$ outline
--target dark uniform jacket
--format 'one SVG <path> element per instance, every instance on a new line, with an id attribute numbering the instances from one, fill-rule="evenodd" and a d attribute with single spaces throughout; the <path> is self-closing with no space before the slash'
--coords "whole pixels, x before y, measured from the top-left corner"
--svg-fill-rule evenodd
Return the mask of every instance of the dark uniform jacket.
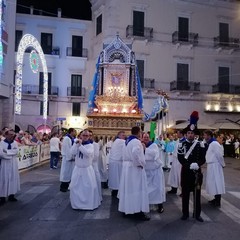
<path id="1" fill-rule="evenodd" d="M 189 140 L 184 140 L 178 147 L 178 159 L 182 166 L 181 177 L 181 186 L 187 186 L 189 191 L 194 191 L 195 185 L 196 176 L 197 176 L 198 184 L 202 186 L 202 181 L 203 177 L 202 175 L 200 166 L 202 166 L 205 162 L 205 155 L 206 153 L 205 148 L 203 143 L 198 142 L 186 160 L 185 156 L 186 154 L 190 148 L 194 143 L 194 142 L 198 140 L 195 140 L 192 142 L 187 141 Z M 199 167 L 200 168 L 196 171 L 190 169 L 191 162 L 192 163 L 197 163 Z"/>

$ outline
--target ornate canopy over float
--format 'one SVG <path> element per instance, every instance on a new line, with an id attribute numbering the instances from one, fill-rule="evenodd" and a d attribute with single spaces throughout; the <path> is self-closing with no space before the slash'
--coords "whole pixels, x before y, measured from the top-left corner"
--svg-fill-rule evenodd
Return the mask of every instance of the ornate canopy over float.
<path id="1" fill-rule="evenodd" d="M 134 52 L 131 49 L 131 45 L 125 44 L 119 36 L 117 35 L 115 39 L 109 44 L 104 44 L 103 49 L 98 58 L 96 66 L 96 71 L 93 79 L 92 88 L 89 96 L 88 109 L 88 113 L 87 113 L 89 129 L 93 130 L 94 135 L 103 136 L 115 136 L 119 130 L 125 130 L 128 135 L 132 127 L 135 126 L 140 126 L 143 118 L 143 101 L 139 75 L 136 64 Z"/>

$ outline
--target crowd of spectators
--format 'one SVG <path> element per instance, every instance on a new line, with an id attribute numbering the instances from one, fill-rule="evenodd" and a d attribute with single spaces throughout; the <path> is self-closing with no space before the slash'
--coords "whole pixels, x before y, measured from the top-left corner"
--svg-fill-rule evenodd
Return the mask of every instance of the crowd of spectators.
<path id="1" fill-rule="evenodd" d="M 52 136 L 52 134 L 51 133 L 47 134 L 48 133 L 37 132 L 31 133 L 27 131 L 20 130 L 16 135 L 15 140 L 18 144 L 18 146 L 31 146 L 38 145 L 44 143 L 49 143 Z M 224 133 L 226 134 L 223 134 L 224 138 L 223 143 L 224 151 L 224 155 L 227 157 L 232 157 L 239 158 L 239 138 L 233 134 L 228 133 Z M 169 136 L 173 137 L 173 139 L 177 139 L 176 134 L 164 134 L 162 139 L 166 142 L 166 146 L 169 141 Z M 5 138 L 4 137 L 4 132 L 9 129 L 5 127 L 1 130 L 0 131 L 0 140 Z M 61 141 L 64 135 L 62 131 L 59 132 L 58 137 Z M 201 139 L 201 136 L 198 137 Z M 107 142 L 107 140 L 104 141 Z"/>
<path id="2" fill-rule="evenodd" d="M 239 141 L 239 137 L 240 136 L 229 133 L 222 133 L 223 138 L 224 156 L 227 157 L 234 157 L 238 159 L 240 150 L 239 149 L 240 145 Z M 171 138 L 175 140 L 177 139 L 177 137 L 176 133 L 172 133 L 174 134 L 163 134 L 162 136 L 165 147 L 164 148 L 166 152 L 167 145 L 169 144 Z M 201 135 L 197 136 L 196 136 L 199 140 L 203 140 L 203 136 Z"/>
<path id="3" fill-rule="evenodd" d="M 52 134 L 51 133 L 47 134 L 48 133 L 37 132 L 31 133 L 28 131 L 19 130 L 21 131 L 17 132 L 16 131 L 15 140 L 18 144 L 18 146 L 32 146 L 39 145 L 43 143 L 49 143 L 52 136 Z M 4 129 L 0 130 L 0 141 L 4 139 L 5 137 L 5 132 L 10 129 L 6 128 L 2 128 Z M 61 141 L 62 137 L 62 133 L 61 133 L 57 135 L 60 139 Z"/>

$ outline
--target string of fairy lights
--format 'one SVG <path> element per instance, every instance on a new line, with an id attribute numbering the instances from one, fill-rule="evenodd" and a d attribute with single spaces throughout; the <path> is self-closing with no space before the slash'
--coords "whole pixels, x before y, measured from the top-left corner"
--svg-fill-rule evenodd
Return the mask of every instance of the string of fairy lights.
<path id="1" fill-rule="evenodd" d="M 2 33 L 3 23 L 2 19 L 4 3 L 3 0 L 0 0 L 0 69 L 2 69 L 3 61 L 3 50 L 2 37 Z"/>

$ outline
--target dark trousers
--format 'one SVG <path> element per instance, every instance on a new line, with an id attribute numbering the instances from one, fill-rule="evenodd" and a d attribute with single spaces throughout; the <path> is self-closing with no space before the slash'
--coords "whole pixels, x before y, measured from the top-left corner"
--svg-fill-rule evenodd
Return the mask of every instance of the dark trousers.
<path id="1" fill-rule="evenodd" d="M 221 194 L 217 194 L 219 195 L 215 195 L 215 202 L 216 206 L 220 206 L 221 204 Z"/>
<path id="2" fill-rule="evenodd" d="M 199 217 L 201 213 L 201 188 L 194 191 L 193 192 L 193 198 L 194 214 L 193 212 L 194 217 Z M 189 217 L 189 203 L 190 195 L 191 191 L 190 191 L 184 187 L 182 189 L 182 211 L 183 215 Z"/>
<path id="3" fill-rule="evenodd" d="M 60 152 L 50 152 L 50 168 L 57 167 L 58 162 L 60 157 Z"/>
<path id="4" fill-rule="evenodd" d="M 70 182 L 61 182 L 60 189 L 60 191 L 65 192 L 69 191 L 68 190 L 68 189 Z"/>

